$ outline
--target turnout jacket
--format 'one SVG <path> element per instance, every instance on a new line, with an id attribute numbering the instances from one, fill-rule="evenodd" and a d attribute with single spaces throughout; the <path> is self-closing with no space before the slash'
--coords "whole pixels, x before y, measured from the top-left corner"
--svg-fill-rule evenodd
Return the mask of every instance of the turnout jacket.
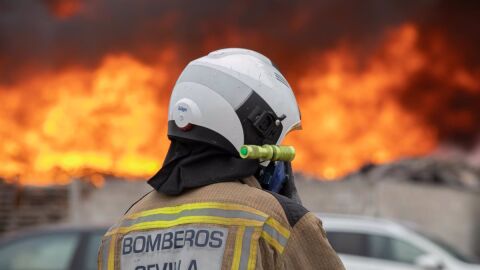
<path id="1" fill-rule="evenodd" d="M 168 196 L 155 191 L 148 194 L 140 200 L 105 234 L 99 251 L 98 268 L 104 270 L 216 270 L 246 269 L 250 270 L 285 269 L 305 269 L 330 270 L 345 269 L 340 260 L 328 242 L 321 221 L 300 205 L 284 196 L 262 190 L 254 177 L 250 177 L 241 181 L 212 184 L 187 191 L 178 196 Z"/>

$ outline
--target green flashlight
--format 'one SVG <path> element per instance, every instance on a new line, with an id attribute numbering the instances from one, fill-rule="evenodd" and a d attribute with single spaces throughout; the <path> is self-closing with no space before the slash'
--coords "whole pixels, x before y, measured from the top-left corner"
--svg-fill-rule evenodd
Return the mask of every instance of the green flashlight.
<path id="1" fill-rule="evenodd" d="M 267 145 L 260 146 L 255 145 L 243 145 L 240 149 L 240 156 L 244 159 L 255 159 L 277 161 L 292 161 L 295 157 L 295 148 L 292 146 Z"/>

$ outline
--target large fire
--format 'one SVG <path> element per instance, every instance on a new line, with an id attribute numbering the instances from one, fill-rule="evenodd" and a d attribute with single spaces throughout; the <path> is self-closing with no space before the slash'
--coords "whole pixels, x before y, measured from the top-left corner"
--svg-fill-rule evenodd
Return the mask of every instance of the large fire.
<path id="1" fill-rule="evenodd" d="M 390 33 L 383 47 L 370 58 L 365 66 L 359 71 L 356 57 L 347 48 L 343 47 L 318 57 L 307 75 L 300 79 L 298 86 L 305 95 L 300 101 L 303 114 L 303 125 L 306 132 L 295 134 L 290 142 L 299 148 L 296 168 L 328 178 L 336 177 L 358 168 L 367 162 L 380 163 L 407 156 L 427 154 L 434 149 L 438 142 L 435 132 L 419 121 L 417 117 L 398 104 L 395 92 L 404 88 L 411 75 L 424 68 L 428 63 L 426 58 L 417 48 L 417 32 L 413 25 L 406 25 Z"/>
<path id="2" fill-rule="evenodd" d="M 67 183 L 72 177 L 89 176 L 98 181 L 100 174 L 109 174 L 130 178 L 143 178 L 152 175 L 161 165 L 169 143 L 166 137 L 167 109 L 169 95 L 173 83 L 181 70 L 177 60 L 178 54 L 175 49 L 168 49 L 153 63 L 146 63 L 129 54 L 108 54 L 96 68 L 70 67 L 58 72 L 40 73 L 12 84 L 0 85 L 0 164 L 0 176 L 26 184 Z M 295 145 L 298 154 L 293 166 L 298 170 L 326 179 L 332 179 L 356 169 L 363 164 L 371 162 L 385 162 L 407 156 L 428 154 L 439 145 L 439 135 L 437 130 L 400 103 L 399 99 L 417 73 L 426 72 L 443 83 L 471 91 L 479 91 L 480 77 L 447 58 L 432 63 L 432 54 L 420 46 L 418 32 L 414 24 L 405 24 L 387 32 L 377 49 L 365 56 L 358 55 L 349 44 L 340 43 L 335 49 L 320 52 L 307 63 L 306 73 L 290 82 L 298 95 L 303 119 L 303 130 L 289 135 L 285 143 Z M 471 124 L 470 115 L 459 116 L 453 122 Z M 282 72 L 289 78 L 288 68 Z"/>
<path id="3" fill-rule="evenodd" d="M 18 85 L 0 87 L 2 105 L 0 112 L 1 117 L 0 134 L 2 143 L 0 147 L 0 175 L 9 179 L 17 179 L 24 183 L 32 184 L 65 183 L 75 176 L 91 176 L 98 180 L 98 174 L 111 174 L 126 177 L 143 177 L 154 173 L 160 166 L 162 157 L 168 148 L 166 133 L 168 94 L 157 90 L 165 89 L 170 75 L 168 69 L 171 65 L 168 59 L 172 51 L 167 51 L 165 57 L 155 66 L 147 66 L 127 55 L 110 55 L 105 58 L 99 67 L 94 70 L 70 69 L 58 74 L 45 74 L 28 80 Z"/>
<path id="4" fill-rule="evenodd" d="M 306 76 L 299 80 L 297 87 L 302 95 L 300 102 L 304 118 L 303 122 L 306 132 L 294 134 L 289 142 L 299 147 L 296 168 L 327 178 L 333 178 L 354 170 L 368 162 L 381 163 L 404 157 L 428 154 L 438 146 L 440 140 L 437 127 L 424 122 L 417 114 L 428 114 L 432 110 L 443 110 L 434 96 L 427 97 L 427 102 L 418 102 L 419 108 L 413 110 L 401 105 L 398 98 L 406 89 L 417 73 L 428 72 L 438 83 L 457 90 L 457 95 L 461 95 L 463 91 L 480 93 L 480 77 L 476 74 L 469 72 L 465 68 L 450 61 L 446 55 L 441 59 L 435 59 L 430 52 L 420 50 L 418 32 L 414 25 L 407 24 L 389 32 L 381 48 L 369 56 L 365 66 L 359 68 L 359 61 L 346 46 L 319 56 L 313 63 Z M 472 129 L 476 122 L 468 112 L 449 112 L 448 126 L 453 130 Z M 443 96 L 440 89 L 430 95 Z M 411 99 L 419 98 L 420 95 L 407 97 Z"/>

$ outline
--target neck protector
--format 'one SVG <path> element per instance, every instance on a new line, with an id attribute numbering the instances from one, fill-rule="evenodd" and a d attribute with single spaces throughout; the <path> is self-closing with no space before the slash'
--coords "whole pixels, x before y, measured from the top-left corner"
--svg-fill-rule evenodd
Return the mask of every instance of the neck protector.
<path id="1" fill-rule="evenodd" d="M 250 176 L 254 175 L 260 166 L 258 160 L 251 160 L 243 159 L 217 147 L 202 143 L 190 141 L 182 141 L 175 139 L 171 139 L 171 144 L 162 167 L 148 182 L 155 190 L 168 195 L 177 195 L 188 189 L 199 187 L 221 182 L 235 181 Z"/>

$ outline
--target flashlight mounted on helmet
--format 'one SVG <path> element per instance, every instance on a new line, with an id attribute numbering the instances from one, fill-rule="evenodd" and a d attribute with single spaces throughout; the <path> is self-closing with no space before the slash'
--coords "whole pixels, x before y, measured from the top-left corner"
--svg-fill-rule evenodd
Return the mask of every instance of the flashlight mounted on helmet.
<path id="1" fill-rule="evenodd" d="M 295 157 L 295 148 L 292 146 L 267 145 L 260 146 L 256 145 L 243 145 L 239 151 L 240 155 L 243 159 L 257 159 L 265 161 L 267 160 L 274 161 L 284 161 L 291 162 Z"/>

